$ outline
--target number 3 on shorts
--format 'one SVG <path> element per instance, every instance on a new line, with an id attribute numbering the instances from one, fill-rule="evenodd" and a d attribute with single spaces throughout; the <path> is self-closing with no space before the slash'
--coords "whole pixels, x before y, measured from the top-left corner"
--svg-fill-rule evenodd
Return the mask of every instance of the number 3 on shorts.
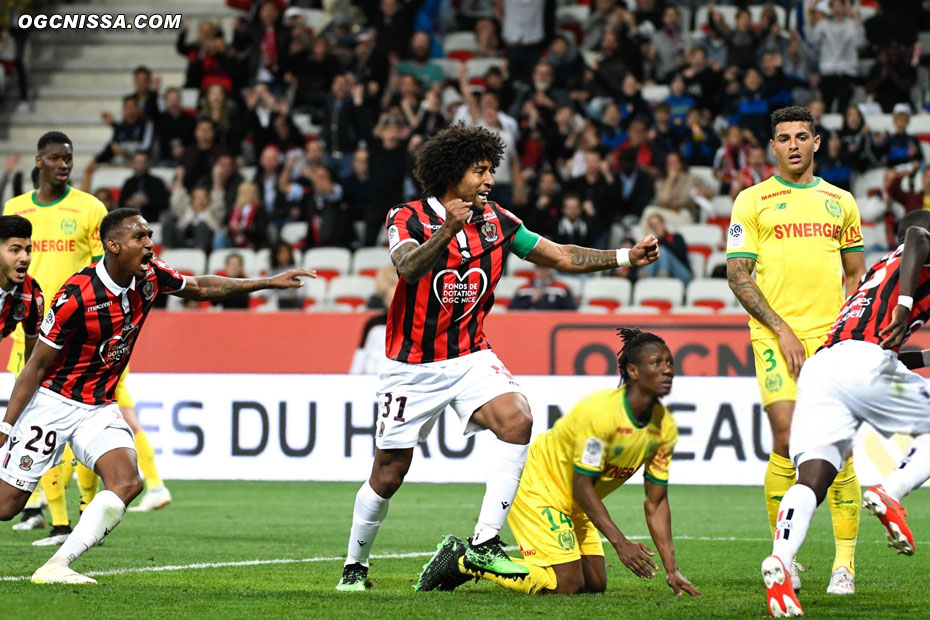
<path id="1" fill-rule="evenodd" d="M 777 363 L 774 357 L 774 353 L 772 349 L 766 349 L 763 353 L 763 360 L 767 365 L 764 372 L 770 372 L 776 367 Z"/>

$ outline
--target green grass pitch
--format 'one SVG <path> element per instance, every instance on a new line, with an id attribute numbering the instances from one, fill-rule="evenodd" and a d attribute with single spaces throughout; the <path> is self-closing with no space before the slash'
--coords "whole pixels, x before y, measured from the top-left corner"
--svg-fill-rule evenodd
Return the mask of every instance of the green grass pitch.
<path id="1" fill-rule="evenodd" d="M 170 486 L 175 502 L 165 510 L 147 514 L 129 514 L 103 547 L 92 549 L 74 565 L 79 571 L 97 573 L 98 586 L 34 586 L 26 580 L 0 580 L 0 617 L 5 619 L 206 618 L 515 618 L 536 617 L 653 619 L 768 618 L 758 565 L 770 549 L 761 489 L 754 487 L 670 487 L 677 555 L 682 571 L 704 594 L 704 599 L 675 598 L 664 582 L 664 572 L 651 581 L 637 580 L 607 548 L 608 592 L 602 595 L 527 597 L 487 583 L 467 584 L 454 593 L 417 593 L 412 590 L 418 571 L 444 532 L 469 535 L 483 494 L 481 485 L 406 484 L 394 499 L 374 552 L 370 576 L 375 586 L 365 594 L 334 592 L 340 574 L 357 483 L 174 482 Z M 900 557 L 885 546 L 882 528 L 872 516 L 863 515 L 857 557 L 857 593 L 850 598 L 825 595 L 833 558 L 833 543 L 827 507 L 820 509 L 800 558 L 808 567 L 800 599 L 809 618 L 921 618 L 930 615 L 930 564 L 924 559 L 930 548 L 921 544 L 930 538 L 930 491 L 918 491 L 906 500 L 918 548 L 915 557 Z M 49 549 L 29 546 L 40 532 L 13 532 L 7 523 L 0 524 L 0 578 L 27 576 L 50 555 Z M 642 488 L 622 488 L 606 500 L 611 513 L 624 532 L 650 543 L 642 512 Z M 76 516 L 77 492 L 74 484 L 68 494 L 73 520 Z M 176 570 L 144 570 L 178 566 Z"/>

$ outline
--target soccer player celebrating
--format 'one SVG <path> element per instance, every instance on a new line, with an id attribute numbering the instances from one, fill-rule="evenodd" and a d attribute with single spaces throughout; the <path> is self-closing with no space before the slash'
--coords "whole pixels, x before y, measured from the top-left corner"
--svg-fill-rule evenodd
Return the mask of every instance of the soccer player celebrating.
<path id="1" fill-rule="evenodd" d="M 189 299 L 210 300 L 269 288 L 284 289 L 302 286 L 299 276 L 314 277 L 314 271 L 290 270 L 266 279 L 233 279 L 216 276 L 185 277 L 153 256 L 152 231 L 136 209 L 115 209 L 104 218 L 99 229 L 105 252 L 103 259 L 69 278 L 57 293 L 41 325 L 39 341 L 15 384 L 0 429 L 0 520 L 8 520 L 20 512 L 42 474 L 59 461 L 66 442 L 70 443 L 76 457 L 101 476 L 106 487 L 89 503 L 75 528 L 52 558 L 33 574 L 33 583 L 97 583 L 69 567 L 83 552 L 99 543 L 119 524 L 127 506 L 142 490 L 132 434 L 115 401 L 115 390 L 142 326 L 160 291 Z"/>
<path id="2" fill-rule="evenodd" d="M 103 204 L 94 196 L 69 185 L 72 168 L 72 143 L 64 133 L 52 131 L 41 136 L 37 146 L 36 165 L 38 172 L 37 190 L 13 198 L 6 203 L 3 213 L 23 215 L 33 226 L 34 253 L 30 273 L 45 291 L 56 292 L 69 277 L 103 256 L 99 233 L 100 222 L 107 212 Z M 171 501 L 170 494 L 160 481 L 154 461 L 154 452 L 136 417 L 133 403 L 125 384 L 125 371 L 117 387 L 116 396 L 124 418 L 134 433 L 140 466 L 149 488 L 139 507 L 143 509 L 162 506 Z M 74 470 L 74 459 L 70 449 L 66 447 L 60 467 L 51 468 L 42 481 L 52 518 L 52 529 L 48 537 L 32 542 L 38 546 L 60 545 L 71 531 L 65 500 L 65 490 L 70 483 Z M 43 528 L 44 522 L 37 491 L 27 503 L 21 520 L 13 529 L 25 530 Z M 80 463 L 77 467 L 82 509 L 92 500 L 98 486 L 97 475 Z M 16 330 L 8 369 L 18 375 L 25 363 L 23 330 Z"/>
<path id="3" fill-rule="evenodd" d="M 898 500 L 930 478 L 930 396 L 924 379 L 908 368 L 926 366 L 930 351 L 898 355 L 899 348 L 911 334 L 930 320 L 930 212 L 922 210 L 907 214 L 899 226 L 898 241 L 904 243 L 873 265 L 859 286 L 840 311 L 823 347 L 804 364 L 798 382 L 798 399 L 791 430 L 790 454 L 798 469 L 798 482 L 786 492 L 779 506 L 777 527 L 771 555 L 761 563 L 770 614 L 777 617 L 803 616 L 802 608 L 786 577 L 786 567 L 802 545 L 817 506 L 827 497 L 827 490 L 848 457 L 855 434 L 864 421 L 886 435 L 897 433 L 917 435 L 906 458 L 883 484 L 867 490 L 862 504 L 880 519 L 893 546 L 903 554 L 913 554 L 914 542 Z"/>
<path id="4" fill-rule="evenodd" d="M 9 336 L 20 323 L 25 333 L 24 357 L 28 359 L 33 351 L 39 332 L 44 303 L 41 288 L 34 278 L 27 273 L 32 258 L 31 225 L 27 219 L 14 215 L 0 216 L 0 339 Z"/>
<path id="5" fill-rule="evenodd" d="M 770 147 L 778 162 L 779 174 L 741 192 L 735 200 L 727 240 L 727 266 L 729 286 L 751 317 L 749 324 L 757 378 L 774 440 L 764 481 L 766 505 L 773 536 L 779 500 L 795 481 L 795 467 L 788 458 L 789 438 L 797 388 L 796 379 L 805 359 L 819 348 L 846 296 L 852 293 L 865 269 L 859 212 L 851 194 L 813 176 L 813 156 L 821 144 L 808 109 L 795 106 L 780 109 L 772 114 Z M 859 518 L 860 488 L 850 458 L 831 487 L 829 506 L 832 515 L 836 552 L 828 594 L 852 594 L 854 590 L 854 557 Z M 795 561 L 791 563 L 794 589 L 801 589 Z M 844 296 L 843 276 L 847 282 Z"/>
<path id="6" fill-rule="evenodd" d="M 635 329 L 619 329 L 624 344 L 617 358 L 622 386 L 589 395 L 533 442 L 508 521 L 524 558 L 514 561 L 527 567 L 528 575 L 502 577 L 475 565 L 466 556 L 464 543 L 455 536 L 447 535 L 421 573 L 416 588 L 420 590 L 451 590 L 473 577 L 486 579 L 512 590 L 532 594 L 552 592 L 566 594 L 602 592 L 606 589 L 607 577 L 601 534 L 611 543 L 622 563 L 641 579 L 655 576 L 654 552 L 644 545 L 627 539 L 609 515 L 602 499 L 619 487 L 644 465 L 645 519 L 666 571 L 666 582 L 675 594 L 701 595 L 678 570 L 671 530 L 671 517 L 667 494 L 670 459 L 679 434 L 671 413 L 659 400 L 670 392 L 674 375 L 674 357 L 665 342 L 658 336 Z"/>
<path id="7" fill-rule="evenodd" d="M 532 419 L 528 404 L 513 376 L 493 353 L 483 331 L 483 322 L 494 301 L 494 289 L 503 272 L 507 252 L 562 272 L 583 273 L 654 262 L 659 255 L 655 237 L 647 237 L 628 250 L 597 250 L 553 243 L 527 230 L 518 218 L 487 197 L 494 184 L 493 174 L 505 147 L 498 135 L 483 128 L 455 125 L 435 135 L 420 149 L 414 171 L 428 198 L 391 208 L 386 223 L 392 261 L 400 276 L 387 318 L 386 349 L 389 361 L 382 375 L 378 397 L 380 404 L 373 471 L 356 496 L 346 562 L 338 591 L 365 591 L 370 551 L 393 497 L 410 466 L 415 444 L 424 441 L 447 405 L 457 412 L 467 435 L 486 428 L 497 435 L 488 457 L 487 485 L 474 534 L 465 553 L 472 564 L 497 575 L 526 575 L 527 568 L 508 559 L 498 535 L 516 493 L 531 434 Z"/>

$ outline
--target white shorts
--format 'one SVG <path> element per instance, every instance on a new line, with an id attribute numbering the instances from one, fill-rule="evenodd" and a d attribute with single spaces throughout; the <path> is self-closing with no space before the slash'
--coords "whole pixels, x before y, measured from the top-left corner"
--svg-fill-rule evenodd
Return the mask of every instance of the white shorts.
<path id="1" fill-rule="evenodd" d="M 804 363 L 798 381 L 798 394 L 791 426 L 790 453 L 796 465 L 812 459 L 828 460 L 839 471 L 850 452 L 855 433 L 864 421 L 886 436 L 897 433 L 915 435 L 930 432 L 930 392 L 925 379 L 906 368 L 892 351 L 884 350 L 874 343 L 850 340 L 841 342 L 818 352 Z"/>
<path id="2" fill-rule="evenodd" d="M 0 479 L 17 488 L 32 492 L 44 473 L 60 462 L 66 443 L 70 443 L 77 460 L 93 470 L 98 459 L 105 453 L 118 448 L 129 448 L 134 450 L 134 438 L 131 430 L 122 417 L 117 403 L 91 407 L 80 406 L 40 389 L 15 424 L 9 440 L 0 449 Z"/>
<path id="3" fill-rule="evenodd" d="M 413 365 L 390 360 L 380 376 L 381 385 L 377 394 L 379 405 L 376 444 L 381 449 L 409 448 L 425 440 L 447 405 L 451 406 L 461 420 L 465 437 L 481 429 L 469 421 L 476 410 L 499 395 L 507 393 L 522 393 L 520 386 L 491 350 L 483 350 L 454 359 Z"/>

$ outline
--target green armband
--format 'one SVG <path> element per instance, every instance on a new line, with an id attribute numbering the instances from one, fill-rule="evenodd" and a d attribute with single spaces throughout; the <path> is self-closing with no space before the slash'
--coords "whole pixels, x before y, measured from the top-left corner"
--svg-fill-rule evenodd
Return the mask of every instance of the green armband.
<path id="1" fill-rule="evenodd" d="M 525 259 L 528 254 L 536 247 L 540 239 L 540 235 L 530 231 L 522 224 L 514 235 L 511 248 L 511 252 L 515 254 L 521 259 Z"/>

